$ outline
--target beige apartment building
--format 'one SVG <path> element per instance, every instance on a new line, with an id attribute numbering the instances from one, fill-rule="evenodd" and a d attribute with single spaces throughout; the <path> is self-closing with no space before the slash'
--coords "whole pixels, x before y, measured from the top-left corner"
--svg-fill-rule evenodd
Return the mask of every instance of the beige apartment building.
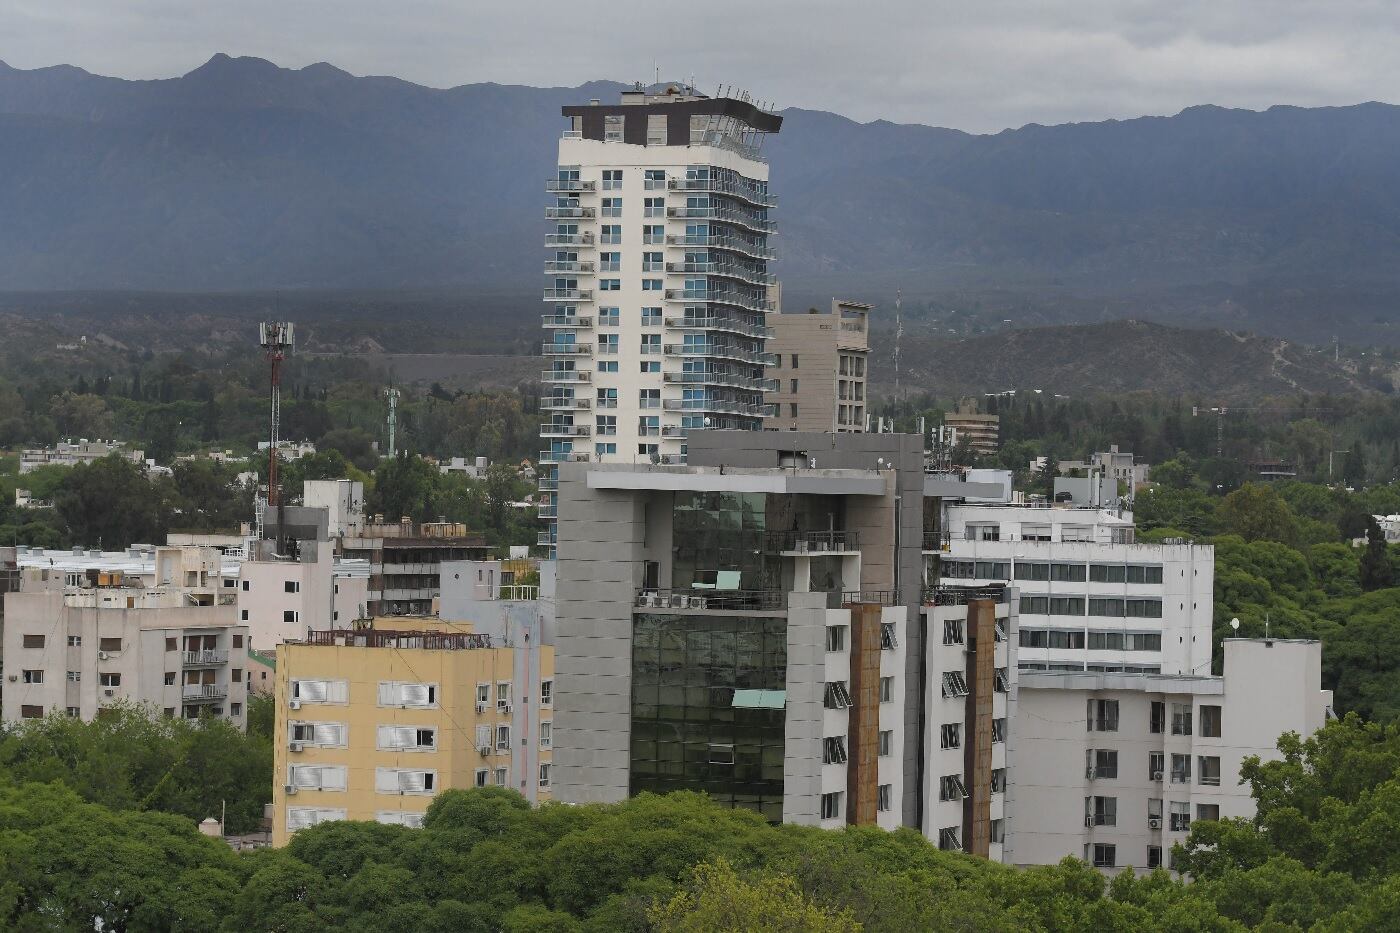
<path id="1" fill-rule="evenodd" d="M 531 801 L 550 799 L 552 782 L 553 648 L 520 632 L 498 636 L 476 633 L 470 624 L 445 622 L 433 617 L 378 618 L 365 627 L 312 631 L 304 641 L 286 641 L 277 646 L 273 845 L 281 845 L 300 828 L 343 818 L 419 827 L 434 796 L 444 789 L 494 785 L 514 788 Z"/>
<path id="2" fill-rule="evenodd" d="M 976 455 L 980 457 L 994 456 L 999 450 L 999 416 L 995 414 L 981 413 L 976 399 L 964 398 L 958 404 L 955 411 L 944 414 L 944 426 L 955 431 L 958 443 L 965 439 Z"/>
<path id="3" fill-rule="evenodd" d="M 123 701 L 147 704 L 172 717 L 196 718 L 206 713 L 227 718 L 242 728 L 246 722 L 245 664 L 248 629 L 237 622 L 233 579 L 224 573 L 220 552 L 211 548 L 163 547 L 136 558 L 85 551 L 80 560 L 94 566 L 75 567 L 72 555 L 59 554 L 50 566 L 21 566 L 19 591 L 5 594 L 3 689 L 0 693 L 0 717 L 9 722 L 59 713 L 90 720 L 102 714 L 103 709 Z"/>
<path id="4" fill-rule="evenodd" d="M 830 312 L 824 313 L 814 308 L 804 313 L 770 314 L 768 321 L 773 334 L 768 344 L 776 359 L 768 374 L 776 379 L 776 390 L 765 397 L 774 406 L 765 426 L 781 430 L 832 433 L 865 431 L 866 414 L 867 370 L 869 354 L 868 325 L 871 305 L 833 299 Z"/>

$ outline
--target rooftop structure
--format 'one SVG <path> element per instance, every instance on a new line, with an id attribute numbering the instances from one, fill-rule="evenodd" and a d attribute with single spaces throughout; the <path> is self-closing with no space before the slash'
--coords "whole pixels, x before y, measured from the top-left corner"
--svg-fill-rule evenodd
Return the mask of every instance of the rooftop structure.
<path id="1" fill-rule="evenodd" d="M 773 337 L 768 344 L 775 361 L 769 372 L 776 382 L 776 390 L 765 397 L 775 408 L 766 426 L 780 430 L 827 432 L 859 432 L 865 430 L 870 305 L 833 299 L 829 313 L 814 308 L 805 313 L 791 312 L 769 316 Z"/>

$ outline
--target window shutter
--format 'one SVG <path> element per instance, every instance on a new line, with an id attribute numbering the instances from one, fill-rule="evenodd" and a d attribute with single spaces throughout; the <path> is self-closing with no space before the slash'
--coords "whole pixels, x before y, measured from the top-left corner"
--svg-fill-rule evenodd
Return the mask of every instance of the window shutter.
<path id="1" fill-rule="evenodd" d="M 312 740 L 316 745 L 342 747 L 346 745 L 346 737 L 347 725 L 340 723 L 316 723 L 312 729 L 313 735 Z"/>
<path id="2" fill-rule="evenodd" d="M 299 699 L 312 702 L 326 702 L 328 695 L 329 682 L 316 680 L 299 680 L 294 682 L 294 696 Z"/>
<path id="3" fill-rule="evenodd" d="M 401 704 L 407 706 L 427 706 L 431 704 L 429 684 L 401 684 L 399 687 Z"/>
<path id="4" fill-rule="evenodd" d="M 478 725 L 476 728 L 476 744 L 477 748 L 488 747 L 492 744 L 492 727 L 489 725 Z"/>
<path id="5" fill-rule="evenodd" d="M 397 793 L 399 789 L 399 779 L 397 770 L 388 768 L 376 768 L 376 791 L 382 793 Z"/>
<path id="6" fill-rule="evenodd" d="M 320 770 L 320 785 L 323 790 L 342 791 L 347 790 L 347 768 L 343 766 L 323 766 Z"/>
<path id="7" fill-rule="evenodd" d="M 390 706 L 399 705 L 400 701 L 400 684 L 393 682 L 380 682 L 378 685 L 378 704 L 382 706 Z"/>

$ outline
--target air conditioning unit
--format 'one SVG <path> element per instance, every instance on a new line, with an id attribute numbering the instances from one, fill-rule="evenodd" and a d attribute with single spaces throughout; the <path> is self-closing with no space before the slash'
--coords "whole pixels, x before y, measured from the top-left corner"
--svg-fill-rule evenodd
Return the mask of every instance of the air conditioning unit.
<path id="1" fill-rule="evenodd" d="M 511 704 L 507 703 L 498 705 L 498 711 L 502 713 L 512 713 L 512 708 Z"/>
<path id="2" fill-rule="evenodd" d="M 1154 771 L 1156 772 L 1152 772 L 1151 779 L 1155 782 L 1161 782 L 1163 779 L 1163 772 L 1159 771 Z"/>
<path id="3" fill-rule="evenodd" d="M 104 651 L 98 651 L 98 660 L 109 660 L 109 654 Z"/>
<path id="4" fill-rule="evenodd" d="M 294 710 L 299 710 L 301 707 L 301 700 L 293 699 L 288 702 L 289 709 Z"/>
<path id="5" fill-rule="evenodd" d="M 295 795 L 298 789 L 296 785 L 292 784 L 284 785 L 284 793 L 288 795 Z"/>
<path id="6" fill-rule="evenodd" d="M 691 597 L 691 608 L 696 609 L 707 609 L 707 599 L 704 597 Z"/>
<path id="7" fill-rule="evenodd" d="M 1149 829 L 1157 830 L 1161 828 L 1161 822 L 1160 818 L 1149 818 Z"/>
<path id="8" fill-rule="evenodd" d="M 114 697 L 115 693 L 114 689 L 108 688 L 103 690 L 104 697 Z"/>
<path id="9" fill-rule="evenodd" d="M 1086 815 L 1085 820 L 1085 826 L 1091 828 L 1095 825 L 1095 820 L 1094 816 L 1090 815 Z"/>
<path id="10" fill-rule="evenodd" d="M 476 712 L 479 714 L 486 712 L 489 704 L 486 702 L 476 702 Z"/>
<path id="11" fill-rule="evenodd" d="M 1094 767 L 1088 767 L 1086 770 L 1086 778 L 1090 780 L 1095 779 L 1096 775 L 1096 771 Z"/>
<path id="12" fill-rule="evenodd" d="M 18 681 L 18 675 L 12 674 L 8 676 L 8 680 L 13 683 Z"/>
<path id="13" fill-rule="evenodd" d="M 487 745 L 478 747 L 478 753 L 483 757 L 488 757 L 492 751 L 491 746 Z"/>
<path id="14" fill-rule="evenodd" d="M 289 751 L 295 753 L 303 751 L 303 743 L 298 741 L 291 741 L 289 744 Z"/>

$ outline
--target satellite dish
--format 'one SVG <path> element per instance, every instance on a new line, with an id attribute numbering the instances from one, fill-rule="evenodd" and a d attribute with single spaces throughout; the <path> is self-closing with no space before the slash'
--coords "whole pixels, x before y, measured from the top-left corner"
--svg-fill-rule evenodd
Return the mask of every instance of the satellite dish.
<path id="1" fill-rule="evenodd" d="M 1233 630 L 1238 631 L 1240 624 L 1240 620 L 1236 617 L 1231 620 L 1230 624 Z"/>

